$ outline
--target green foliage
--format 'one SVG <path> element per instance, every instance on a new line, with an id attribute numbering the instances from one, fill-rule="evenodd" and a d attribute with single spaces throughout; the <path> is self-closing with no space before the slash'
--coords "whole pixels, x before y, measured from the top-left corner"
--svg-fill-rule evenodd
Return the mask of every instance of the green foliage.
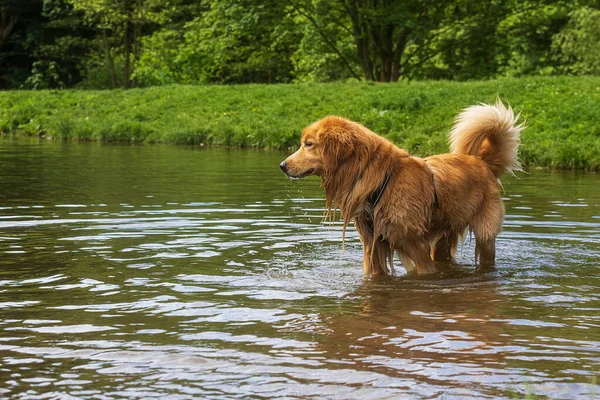
<path id="1" fill-rule="evenodd" d="M 295 33 L 295 26 L 285 3 L 274 0 L 264 0 L 260 2 L 248 0 L 230 0 L 226 1 L 203 1 L 201 8 L 200 15 L 180 26 L 158 31 L 144 39 L 144 52 L 138 64 L 136 75 L 142 84 L 199 83 L 287 82 L 291 80 L 292 61 L 291 56 L 298 40 Z"/>
<path id="2" fill-rule="evenodd" d="M 498 33 L 501 38 L 504 49 L 502 58 L 500 62 L 500 74 L 506 76 L 545 75 L 555 74 L 558 64 L 551 50 L 553 37 L 561 32 L 568 20 L 569 9 L 576 3 L 558 1 L 524 3 L 520 8 L 515 5 L 515 11 L 507 15 L 498 26 Z"/>
<path id="3" fill-rule="evenodd" d="M 489 0 L 453 0 L 449 1 L 419 0 L 409 2 L 354 0 L 108 0 L 0 0 L 1 21 L 0 32 L 0 88 L 52 88 L 71 87 L 98 89 L 178 84 L 324 82 L 352 80 L 384 81 L 436 79 L 469 80 L 538 75 L 579 75 L 600 73 L 600 38 L 597 27 L 600 23 L 598 0 Z"/>
<path id="4" fill-rule="evenodd" d="M 357 83 L 300 84 L 288 85 L 189 86 L 175 85 L 143 89 L 106 91 L 24 91 L 6 92 L 0 99 L 0 131 L 6 134 L 45 135 L 71 140 L 95 140 L 107 142 L 194 144 L 292 149 L 297 146 L 301 129 L 308 124 L 327 115 L 341 115 L 360 122 L 416 155 L 426 155 L 448 151 L 447 134 L 456 115 L 461 109 L 478 102 L 494 102 L 497 96 L 509 103 L 526 119 L 528 127 L 523 133 L 520 155 L 527 166 L 600 170 L 600 107 L 600 78 L 586 77 L 543 77 L 470 82 L 406 82 L 391 84 Z"/>
<path id="5" fill-rule="evenodd" d="M 576 74 L 600 74 L 600 10 L 594 9 L 590 7 L 583 7 L 572 11 L 569 15 L 569 21 L 565 28 L 554 37 L 554 49 L 559 51 L 561 62 L 561 66 L 563 70 Z"/>
<path id="6" fill-rule="evenodd" d="M 26 80 L 24 84 L 25 89 L 26 88 L 39 90 L 40 89 L 65 88 L 65 85 L 62 81 L 58 71 L 58 64 L 54 61 L 34 61 L 31 75 Z"/>
<path id="7" fill-rule="evenodd" d="M 169 30 L 165 29 L 157 32 L 150 36 L 143 39 L 143 45 L 145 50 L 140 59 L 135 73 L 137 78 L 143 86 L 163 85 L 177 83 L 189 84 L 192 83 L 206 83 L 207 79 L 200 67 L 201 63 L 190 62 L 189 53 L 185 48 L 188 48 L 184 34 L 181 34 L 179 30 Z"/>
<path id="8" fill-rule="evenodd" d="M 360 68 L 356 52 L 356 45 L 349 29 L 350 19 L 348 15 L 340 12 L 335 6 L 336 2 L 329 0 L 316 0 L 312 1 L 298 1 L 292 2 L 292 10 L 300 38 L 298 47 L 292 56 L 296 80 L 302 82 L 326 82 L 361 77 Z"/>

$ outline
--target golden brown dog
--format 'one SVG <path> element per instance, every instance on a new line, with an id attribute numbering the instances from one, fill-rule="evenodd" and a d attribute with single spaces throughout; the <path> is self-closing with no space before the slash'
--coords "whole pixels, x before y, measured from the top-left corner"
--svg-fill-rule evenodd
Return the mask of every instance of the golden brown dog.
<path id="1" fill-rule="evenodd" d="M 364 248 L 363 270 L 365 274 L 393 273 L 393 256 L 395 250 L 408 273 L 427 274 L 438 272 L 434 261 L 454 262 L 458 242 L 470 228 L 476 239 L 475 257 L 485 266 L 493 265 L 495 258 L 495 239 L 501 228 L 504 216 L 504 207 L 499 190 L 499 178 L 502 173 L 520 170 L 517 154 L 523 124 L 517 124 L 518 117 L 499 101 L 494 105 L 480 105 L 469 107 L 460 114 L 450 134 L 451 153 L 431 156 L 426 158 L 413 157 L 384 138 L 377 135 L 362 125 L 340 117 L 329 116 L 303 129 L 300 148 L 279 165 L 288 176 L 299 179 L 313 174 L 321 177 L 321 184 L 325 191 L 328 210 L 339 207 L 345 230 L 347 223 L 353 220 Z"/>

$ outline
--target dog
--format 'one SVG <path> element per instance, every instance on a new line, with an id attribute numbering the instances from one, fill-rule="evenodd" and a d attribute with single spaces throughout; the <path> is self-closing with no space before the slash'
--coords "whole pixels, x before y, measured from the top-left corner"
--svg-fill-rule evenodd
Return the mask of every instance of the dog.
<path id="1" fill-rule="evenodd" d="M 343 222 L 343 239 L 349 221 L 353 221 L 364 248 L 363 271 L 366 275 L 392 274 L 395 251 L 407 272 L 422 275 L 438 273 L 435 262 L 455 263 L 457 245 L 470 230 L 476 239 L 475 259 L 483 267 L 493 267 L 495 262 L 495 240 L 501 229 L 504 217 L 504 206 L 500 194 L 500 175 L 521 170 L 518 154 L 521 131 L 525 128 L 510 106 L 506 107 L 499 99 L 494 105 L 481 104 L 469 107 L 459 114 L 449 135 L 451 152 L 422 158 L 414 156 L 360 124 L 338 116 L 328 116 L 303 129 L 300 148 L 281 163 L 280 167 L 290 178 L 302 178 L 313 175 L 319 176 L 326 196 L 327 213 L 339 208 Z"/>

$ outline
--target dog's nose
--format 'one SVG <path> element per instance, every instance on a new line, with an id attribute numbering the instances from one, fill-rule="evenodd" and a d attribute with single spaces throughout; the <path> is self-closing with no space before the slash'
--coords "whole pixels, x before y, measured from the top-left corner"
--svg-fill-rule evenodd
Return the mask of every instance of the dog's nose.
<path id="1" fill-rule="evenodd" d="M 280 163 L 280 168 L 281 168 L 283 172 L 287 172 L 287 163 L 284 159 L 284 161 Z"/>

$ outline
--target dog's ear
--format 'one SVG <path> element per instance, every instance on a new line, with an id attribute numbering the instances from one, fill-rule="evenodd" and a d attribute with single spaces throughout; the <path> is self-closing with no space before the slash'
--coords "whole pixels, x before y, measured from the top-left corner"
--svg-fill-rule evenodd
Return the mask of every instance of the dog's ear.
<path id="1" fill-rule="evenodd" d="M 354 150 L 354 137 L 353 132 L 346 130 L 343 126 L 337 125 L 330 125 L 322 128 L 319 137 L 321 152 L 325 167 L 329 173 L 335 172 L 341 164 L 347 160 L 352 154 Z"/>

